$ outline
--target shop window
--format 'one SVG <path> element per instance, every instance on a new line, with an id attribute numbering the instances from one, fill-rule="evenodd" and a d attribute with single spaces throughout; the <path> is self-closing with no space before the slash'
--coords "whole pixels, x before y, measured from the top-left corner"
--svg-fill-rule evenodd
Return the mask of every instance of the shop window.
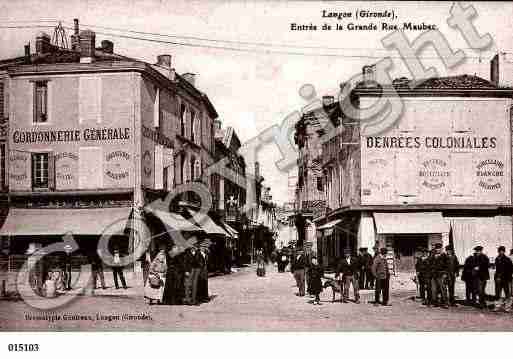
<path id="1" fill-rule="evenodd" d="M 55 189 L 54 162 L 54 157 L 52 153 L 44 152 L 46 153 L 32 153 L 32 186 L 34 190 L 49 189 Z"/>
<path id="2" fill-rule="evenodd" d="M 47 81 L 36 81 L 34 84 L 34 123 L 43 123 L 47 122 L 47 111 L 48 89 L 48 85 Z"/>

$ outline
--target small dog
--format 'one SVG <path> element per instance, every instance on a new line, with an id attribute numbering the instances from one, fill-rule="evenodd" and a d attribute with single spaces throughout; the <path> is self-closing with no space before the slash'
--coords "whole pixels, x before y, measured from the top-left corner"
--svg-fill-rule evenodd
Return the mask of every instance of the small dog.
<path id="1" fill-rule="evenodd" d="M 335 299 L 336 293 L 340 293 L 342 296 L 342 284 L 340 280 L 329 278 L 324 277 L 326 280 L 323 285 L 323 288 L 326 289 L 331 286 L 332 292 L 332 302 L 335 302 Z"/>

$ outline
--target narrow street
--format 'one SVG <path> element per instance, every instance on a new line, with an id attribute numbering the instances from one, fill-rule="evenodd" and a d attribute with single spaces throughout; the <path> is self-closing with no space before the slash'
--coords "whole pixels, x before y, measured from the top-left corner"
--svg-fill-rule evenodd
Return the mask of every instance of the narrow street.
<path id="1" fill-rule="evenodd" d="M 108 290 L 107 293 L 81 297 L 65 307 L 55 311 L 55 314 L 81 315 L 96 318 L 97 312 L 103 316 L 129 314 L 135 315 L 145 313 L 151 316 L 151 320 L 66 320 L 51 322 L 44 320 L 25 320 L 25 314 L 38 314 L 21 301 L 16 302 L 0 301 L 0 330 L 48 330 L 52 331 L 65 330 L 97 331 L 134 330 L 204 331 L 208 330 L 229 331 L 251 330 L 298 331 L 399 331 L 457 330 L 472 331 L 497 330 L 505 331 L 513 330 L 513 316 L 507 313 L 483 312 L 476 309 L 461 306 L 447 310 L 436 308 L 427 308 L 410 299 L 414 292 L 410 289 L 401 289 L 396 278 L 392 288 L 392 307 L 376 307 L 367 302 L 372 299 L 372 291 L 362 291 L 362 304 L 331 302 L 331 288 L 321 294 L 322 306 L 312 306 L 309 297 L 300 298 L 294 295 L 296 291 L 291 273 L 277 273 L 275 268 L 269 266 L 266 278 L 257 277 L 252 267 L 240 272 L 225 276 L 214 277 L 210 279 L 211 302 L 200 306 L 148 306 L 142 301 L 142 288 L 131 288 L 127 291 Z M 462 286 L 458 286 L 460 296 Z"/>

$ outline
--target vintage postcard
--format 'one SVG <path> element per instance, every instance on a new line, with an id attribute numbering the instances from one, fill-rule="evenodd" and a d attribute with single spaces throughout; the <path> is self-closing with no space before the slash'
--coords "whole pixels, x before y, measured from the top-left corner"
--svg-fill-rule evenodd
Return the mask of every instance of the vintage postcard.
<path id="1" fill-rule="evenodd" d="M 0 1 L 0 332 L 132 331 L 205 332 L 214 331 L 302 332 L 377 331 L 512 331 L 513 224 L 512 177 L 513 63 L 513 3 L 503 2 L 170 1 Z M 14 341 L 4 349 L 11 353 L 38 351 L 39 345 Z"/>

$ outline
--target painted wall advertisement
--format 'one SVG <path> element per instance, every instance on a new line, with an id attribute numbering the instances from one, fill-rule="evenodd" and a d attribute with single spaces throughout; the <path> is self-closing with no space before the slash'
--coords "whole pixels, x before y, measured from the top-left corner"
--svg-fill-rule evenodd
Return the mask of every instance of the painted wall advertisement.
<path id="1" fill-rule="evenodd" d="M 405 100 L 403 116 L 393 128 L 379 135 L 373 136 L 362 136 L 361 141 L 362 178 L 361 196 L 363 205 L 398 204 L 505 204 L 511 202 L 511 145 L 510 116 L 509 112 L 510 100 L 500 99 L 481 99 L 415 98 Z"/>

